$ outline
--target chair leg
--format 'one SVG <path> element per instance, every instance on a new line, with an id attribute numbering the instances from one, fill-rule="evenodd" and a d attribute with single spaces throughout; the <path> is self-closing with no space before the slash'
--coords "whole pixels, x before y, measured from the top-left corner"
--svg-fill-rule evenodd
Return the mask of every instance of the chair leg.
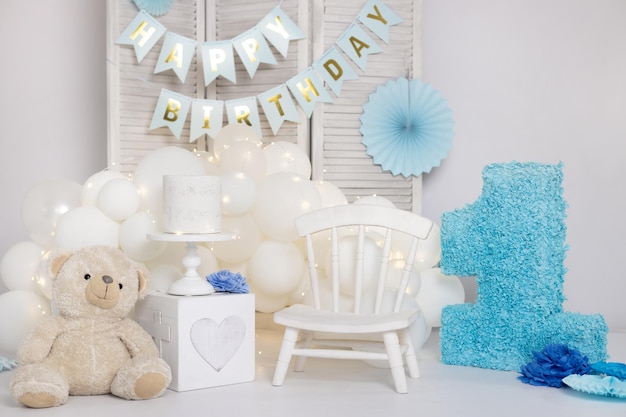
<path id="1" fill-rule="evenodd" d="M 403 364 L 402 357 L 398 336 L 396 332 L 387 332 L 383 334 L 383 338 L 395 386 L 396 391 L 399 393 L 408 393 L 408 389 L 407 385 L 406 376 Z"/>
<path id="2" fill-rule="evenodd" d="M 297 356 L 295 361 L 294 368 L 294 372 L 303 372 L 306 362 L 307 356 Z M 313 332 L 303 332 L 303 336 L 302 347 L 308 349 L 311 347 L 313 338 Z"/>
<path id="3" fill-rule="evenodd" d="M 420 375 L 417 357 L 410 335 L 409 329 L 403 329 L 400 333 L 400 340 L 401 344 L 408 346 L 407 347 L 404 357 L 408 370 L 410 378 L 420 378 Z"/>
<path id="4" fill-rule="evenodd" d="M 283 339 L 276 366 L 272 384 L 274 386 L 282 386 L 288 369 L 296 342 L 298 337 L 299 331 L 298 329 L 287 327 L 285 330 Z"/>

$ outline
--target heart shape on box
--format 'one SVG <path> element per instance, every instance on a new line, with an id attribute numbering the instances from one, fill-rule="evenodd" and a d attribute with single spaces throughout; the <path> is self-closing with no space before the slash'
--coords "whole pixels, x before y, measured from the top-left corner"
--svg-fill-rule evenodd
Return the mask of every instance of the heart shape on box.
<path id="1" fill-rule="evenodd" d="M 191 340 L 194 347 L 203 359 L 214 369 L 219 373 L 232 358 L 242 344 L 246 331 L 246 325 L 243 319 L 237 316 L 228 316 L 221 323 L 217 324 L 214 320 L 207 318 L 198 319 L 192 326 L 191 331 Z"/>

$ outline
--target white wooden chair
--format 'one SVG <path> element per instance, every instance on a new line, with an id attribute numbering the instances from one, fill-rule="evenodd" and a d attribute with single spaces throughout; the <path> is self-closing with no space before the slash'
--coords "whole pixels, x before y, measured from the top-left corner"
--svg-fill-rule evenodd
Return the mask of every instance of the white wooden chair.
<path id="1" fill-rule="evenodd" d="M 400 393 L 408 393 L 407 382 L 403 363 L 405 361 L 410 378 L 419 378 L 418 362 L 408 328 L 421 314 L 418 308 L 402 309 L 403 299 L 416 257 L 419 240 L 428 238 L 433 225 L 431 221 L 412 213 L 398 209 L 374 205 L 348 204 L 316 210 L 298 217 L 295 222 L 298 233 L 306 239 L 313 305 L 296 304 L 274 313 L 274 323 L 286 326 L 272 384 L 279 387 L 283 384 L 292 356 L 298 357 L 294 366 L 294 371 L 303 371 L 307 357 L 371 360 L 387 360 L 391 370 L 396 391 Z M 324 238 L 330 239 L 330 257 L 328 277 L 318 277 L 318 260 L 314 248 L 320 244 L 314 238 L 315 233 L 325 233 Z M 345 301 L 345 277 L 340 277 L 340 263 L 345 269 L 353 269 L 354 275 L 348 281 L 355 286 L 349 291 L 354 297 L 354 304 L 349 311 L 341 311 L 340 296 Z M 347 246 L 340 242 L 346 235 L 348 227 L 355 231 L 351 238 L 356 240 L 356 249 L 352 248 L 350 259 L 355 258 L 354 268 L 345 268 L 345 255 L 339 252 Z M 373 256 L 366 249 L 371 246 L 370 235 L 376 235 L 380 249 L 380 261 L 376 271 L 370 271 Z M 390 261 L 395 263 L 399 259 L 404 259 L 400 280 L 387 280 Z M 332 302 L 321 301 L 320 282 L 327 279 L 332 281 Z M 399 235 L 410 242 L 405 254 L 400 255 L 392 244 Z M 386 306 L 384 300 L 388 298 L 391 283 L 396 289 L 391 306 Z"/>

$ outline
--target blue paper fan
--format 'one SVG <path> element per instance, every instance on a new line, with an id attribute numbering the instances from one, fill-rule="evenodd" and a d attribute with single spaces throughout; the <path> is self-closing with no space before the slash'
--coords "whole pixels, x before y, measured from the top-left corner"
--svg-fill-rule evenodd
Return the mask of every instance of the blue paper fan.
<path id="1" fill-rule="evenodd" d="M 401 174 L 406 177 L 430 172 L 433 167 L 439 166 L 442 159 L 446 157 L 454 134 L 454 121 L 446 100 L 442 98 L 439 92 L 418 79 L 408 80 L 404 77 L 386 82 L 385 86 L 380 86 L 370 95 L 369 100 L 364 106 L 364 111 L 360 119 L 362 124 L 360 130 L 362 137 L 361 141 L 367 148 L 366 153 L 372 157 L 374 162 L 394 175 Z"/>
<path id="2" fill-rule="evenodd" d="M 13 360 L 3 357 L 0 356 L 0 372 L 2 371 L 9 370 L 16 367 L 18 363 Z"/>
<path id="3" fill-rule="evenodd" d="M 578 391 L 593 394 L 626 399 L 626 382 L 612 376 L 590 375 L 583 375 L 573 374 L 562 379 L 565 384 Z"/>
<path id="4" fill-rule="evenodd" d="M 161 16 L 167 13 L 171 8 L 175 0 L 132 0 L 140 10 L 143 10 L 153 16 Z"/>

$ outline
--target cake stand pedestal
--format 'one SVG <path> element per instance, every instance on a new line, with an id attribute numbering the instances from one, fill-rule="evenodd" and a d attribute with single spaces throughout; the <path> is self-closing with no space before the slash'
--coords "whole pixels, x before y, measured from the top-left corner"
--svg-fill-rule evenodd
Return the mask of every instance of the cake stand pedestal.
<path id="1" fill-rule="evenodd" d="M 209 282 L 198 274 L 197 269 L 201 265 L 201 260 L 197 253 L 197 242 L 208 242 L 225 241 L 235 239 L 237 235 L 230 233 L 188 234 L 161 233 L 148 233 L 147 238 L 155 241 L 176 242 L 184 242 L 186 245 L 186 253 L 182 259 L 182 263 L 185 268 L 185 272 L 183 276 L 171 284 L 167 292 L 172 295 L 181 295 L 185 296 L 198 295 L 206 295 L 214 293 L 216 291 Z"/>

